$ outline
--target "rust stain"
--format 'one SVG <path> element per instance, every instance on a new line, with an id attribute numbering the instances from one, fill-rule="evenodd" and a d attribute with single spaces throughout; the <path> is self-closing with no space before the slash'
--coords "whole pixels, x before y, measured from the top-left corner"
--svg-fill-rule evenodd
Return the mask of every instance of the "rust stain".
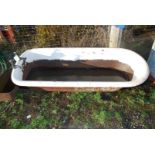
<path id="1" fill-rule="evenodd" d="M 131 67 L 128 65 L 124 63 L 120 62 L 116 60 L 83 60 L 73 61 L 55 60 L 38 60 L 40 61 L 35 61 L 27 64 L 24 68 L 23 79 L 26 80 L 31 70 L 35 68 L 43 67 L 47 67 L 52 69 L 53 68 L 99 68 L 114 69 L 118 71 L 120 71 L 124 74 L 125 78 L 131 80 L 133 76 L 133 72 L 134 73 Z"/>
<path id="2" fill-rule="evenodd" d="M 120 88 L 116 88 L 112 87 L 106 88 L 101 88 L 95 87 L 97 88 L 91 87 L 90 88 L 84 87 L 80 88 L 82 87 L 75 87 L 77 88 L 73 87 L 35 87 L 35 89 L 41 89 L 47 91 L 54 91 L 69 92 L 98 92 L 96 91 L 101 92 L 112 92 L 122 89 Z"/>
<path id="3" fill-rule="evenodd" d="M 133 72 L 132 68 L 128 65 L 119 61 L 115 60 L 91 60 L 93 61 L 86 60 L 88 61 L 84 61 L 81 63 L 86 64 L 92 66 L 106 68 L 114 69 L 120 71 L 121 71 L 128 75 L 131 80 L 132 77 L 134 72 Z"/>

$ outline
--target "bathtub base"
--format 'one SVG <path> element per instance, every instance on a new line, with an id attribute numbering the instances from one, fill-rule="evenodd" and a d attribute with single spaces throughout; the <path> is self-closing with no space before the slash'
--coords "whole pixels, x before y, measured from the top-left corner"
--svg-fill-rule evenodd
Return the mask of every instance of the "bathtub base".
<path id="1" fill-rule="evenodd" d="M 92 87 L 88 88 L 82 87 L 83 88 L 79 87 L 74 88 L 76 87 L 35 87 L 32 89 L 37 89 L 44 90 L 49 92 L 51 91 L 52 93 L 52 91 L 67 92 L 112 92 L 120 90 L 122 88 L 112 88 L 114 87 L 108 88 L 97 88 L 99 87 L 94 88 Z"/>

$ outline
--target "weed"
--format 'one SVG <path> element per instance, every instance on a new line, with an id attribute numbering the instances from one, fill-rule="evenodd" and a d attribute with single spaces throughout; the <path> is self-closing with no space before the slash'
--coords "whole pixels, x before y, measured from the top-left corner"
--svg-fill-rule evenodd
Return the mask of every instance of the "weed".
<path id="1" fill-rule="evenodd" d="M 155 90 L 153 89 L 151 89 L 151 92 L 149 94 L 149 98 L 150 102 L 155 103 Z"/>
<path id="2" fill-rule="evenodd" d="M 98 125 L 99 124 L 103 126 L 104 124 L 105 126 L 106 121 L 110 116 L 111 118 L 111 113 L 110 113 L 106 111 L 98 111 L 100 112 L 97 111 L 95 112 L 93 112 L 92 119 L 94 119 Z"/>
<path id="3" fill-rule="evenodd" d="M 122 118 L 120 113 L 119 112 L 115 112 L 115 117 L 118 121 L 122 122 Z"/>
<path id="4" fill-rule="evenodd" d="M 39 116 L 37 117 L 32 119 L 32 120 L 29 126 L 26 127 L 30 128 L 28 127 L 33 128 L 47 128 L 49 123 L 47 119 L 46 120 L 43 116 Z"/>
<path id="5" fill-rule="evenodd" d="M 15 129 L 20 128 L 22 128 L 22 125 L 24 125 L 20 122 L 22 121 L 20 121 L 16 118 L 15 118 L 11 120 L 10 123 L 10 127 Z"/>

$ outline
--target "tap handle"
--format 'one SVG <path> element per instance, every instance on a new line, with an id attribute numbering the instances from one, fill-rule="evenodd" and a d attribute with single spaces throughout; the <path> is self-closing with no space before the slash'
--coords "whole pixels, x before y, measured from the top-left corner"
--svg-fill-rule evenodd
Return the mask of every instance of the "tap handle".
<path id="1" fill-rule="evenodd" d="M 17 52 L 14 52 L 14 59 L 16 62 L 20 60 L 19 56 L 15 53 Z"/>

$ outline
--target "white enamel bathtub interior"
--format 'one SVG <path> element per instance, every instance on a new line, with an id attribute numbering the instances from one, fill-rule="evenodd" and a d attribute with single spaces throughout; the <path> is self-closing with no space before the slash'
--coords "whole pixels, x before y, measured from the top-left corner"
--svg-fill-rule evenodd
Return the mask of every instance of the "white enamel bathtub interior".
<path id="1" fill-rule="evenodd" d="M 81 60 L 116 60 L 120 62 L 124 63 L 130 66 L 132 69 L 134 73 L 131 81 L 120 82 L 120 81 L 113 82 L 107 81 L 75 81 L 41 81 L 27 80 L 23 80 L 23 73 L 22 68 L 23 60 L 21 60 L 17 61 L 15 65 L 20 66 L 20 67 L 13 68 L 11 77 L 13 82 L 14 83 L 19 86 L 36 87 L 66 87 L 83 88 L 81 87 L 88 88 L 96 88 L 94 87 L 101 88 L 118 88 L 133 87 L 141 84 L 148 78 L 149 74 L 149 68 L 146 62 L 141 56 L 134 52 L 130 50 L 119 48 L 36 48 L 38 49 L 33 49 L 25 51 L 21 56 L 22 57 L 26 58 L 26 62 L 29 63 L 39 60 L 68 60 L 72 61 Z"/>

